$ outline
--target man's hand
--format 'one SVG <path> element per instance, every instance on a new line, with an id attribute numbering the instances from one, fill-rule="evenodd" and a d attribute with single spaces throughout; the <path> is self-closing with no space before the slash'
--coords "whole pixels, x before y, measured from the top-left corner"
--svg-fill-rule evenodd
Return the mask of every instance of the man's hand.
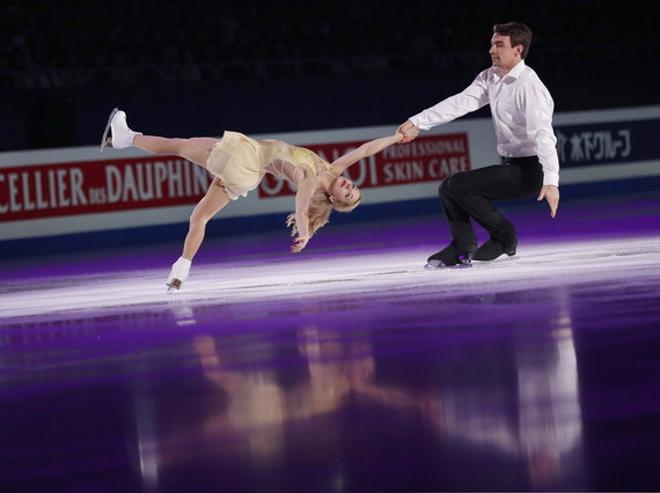
<path id="1" fill-rule="evenodd" d="M 405 143 L 409 142 L 413 140 L 418 136 L 419 132 L 419 128 L 414 125 L 410 120 L 408 120 L 400 126 L 397 130 L 397 132 L 403 135 L 403 139 L 402 139 L 401 143 Z"/>
<path id="2" fill-rule="evenodd" d="M 555 218 L 558 207 L 560 196 L 558 187 L 554 185 L 544 185 L 541 189 L 537 201 L 541 201 L 545 198 L 549 205 L 551 212 L 551 217 Z"/>
<path id="3" fill-rule="evenodd" d="M 307 244 L 309 240 L 309 237 L 297 237 L 294 241 L 290 248 L 291 253 L 299 253 L 304 249 Z"/>

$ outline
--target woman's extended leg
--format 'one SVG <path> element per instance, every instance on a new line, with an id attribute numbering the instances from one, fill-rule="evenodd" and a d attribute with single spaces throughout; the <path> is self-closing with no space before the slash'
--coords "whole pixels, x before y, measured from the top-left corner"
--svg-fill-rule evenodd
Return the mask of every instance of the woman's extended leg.
<path id="1" fill-rule="evenodd" d="M 203 137 L 183 139 L 179 138 L 168 138 L 146 135 L 134 131 L 128 126 L 126 113 L 116 108 L 111 112 L 103 137 L 102 148 L 109 142 L 113 148 L 121 149 L 132 146 L 152 153 L 169 154 L 176 154 L 205 168 L 211 150 L 220 139 Z M 105 141 L 110 131 L 112 136 Z"/>
<path id="2" fill-rule="evenodd" d="M 206 194 L 198 203 L 195 207 L 190 217 L 189 226 L 189 230 L 185 240 L 182 256 L 191 261 L 199 248 L 204 238 L 206 225 L 209 220 L 223 208 L 227 205 L 230 200 L 220 182 L 218 178 L 215 178 L 209 187 Z"/>
<path id="3" fill-rule="evenodd" d="M 178 138 L 167 138 L 156 136 L 137 134 L 133 140 L 133 146 L 149 152 L 163 154 L 174 154 L 182 157 L 189 161 L 199 165 L 205 167 L 210 153 L 219 139 L 205 137 L 191 138 L 186 139 Z"/>
<path id="4" fill-rule="evenodd" d="M 197 252 L 204 238 L 205 234 L 206 225 L 211 218 L 227 205 L 230 200 L 221 184 L 219 179 L 215 178 L 209 187 L 206 194 L 198 203 L 195 207 L 190 217 L 189 226 L 189 230 L 185 240 L 182 255 L 172 266 L 170 273 L 168 277 L 167 284 L 170 290 L 176 289 L 180 289 L 182 282 L 187 279 L 191 265 L 191 261 Z"/>

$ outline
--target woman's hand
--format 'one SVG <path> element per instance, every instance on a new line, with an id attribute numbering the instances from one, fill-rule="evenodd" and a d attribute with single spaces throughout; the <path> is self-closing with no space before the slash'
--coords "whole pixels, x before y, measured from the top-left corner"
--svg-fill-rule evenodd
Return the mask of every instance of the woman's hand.
<path id="1" fill-rule="evenodd" d="M 299 253 L 304 249 L 307 244 L 309 240 L 309 237 L 297 237 L 294 241 L 290 248 L 291 253 Z"/>

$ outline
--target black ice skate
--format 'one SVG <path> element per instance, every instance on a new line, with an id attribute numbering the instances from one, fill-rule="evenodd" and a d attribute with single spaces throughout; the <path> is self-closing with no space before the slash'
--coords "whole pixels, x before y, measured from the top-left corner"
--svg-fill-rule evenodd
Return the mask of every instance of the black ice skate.
<path id="1" fill-rule="evenodd" d="M 516 255 L 518 240 L 516 232 L 512 225 L 507 225 L 504 231 L 497 235 L 501 238 L 496 238 L 492 237 L 479 247 L 474 255 L 473 260 L 480 261 L 490 261 L 499 257 L 503 254 L 510 256 Z"/>
<path id="2" fill-rule="evenodd" d="M 447 267 L 470 267 L 473 256 L 475 252 L 476 248 L 468 249 L 467 251 L 460 253 L 454 241 L 452 241 L 449 245 L 442 250 L 430 256 L 427 260 L 427 263 L 424 268 L 429 270 Z"/>

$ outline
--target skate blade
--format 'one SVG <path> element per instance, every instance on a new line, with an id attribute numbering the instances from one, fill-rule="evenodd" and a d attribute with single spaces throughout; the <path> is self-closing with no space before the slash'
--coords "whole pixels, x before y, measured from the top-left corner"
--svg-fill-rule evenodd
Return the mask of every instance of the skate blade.
<path id="1" fill-rule="evenodd" d="M 427 262 L 424 267 L 425 270 L 431 270 L 446 269 L 451 267 L 444 264 L 441 260 L 433 259 L 434 260 L 427 261 Z"/>
<path id="2" fill-rule="evenodd" d="M 111 139 L 108 134 L 109 134 L 111 127 L 111 122 L 115 114 L 119 111 L 118 108 L 114 108 L 108 118 L 108 120 L 104 130 L 100 146 L 100 153 L 107 146 L 111 147 Z"/>
<path id="3" fill-rule="evenodd" d="M 472 264 L 461 264 L 461 263 L 454 265 L 446 265 L 439 260 L 432 260 L 427 262 L 424 267 L 425 270 L 453 269 L 461 269 L 468 268 L 472 267 Z"/>
<path id="4" fill-rule="evenodd" d="M 180 290 L 182 283 L 182 281 L 178 279 L 173 279 L 172 281 L 167 284 L 168 288 L 167 293 L 172 293 Z"/>

